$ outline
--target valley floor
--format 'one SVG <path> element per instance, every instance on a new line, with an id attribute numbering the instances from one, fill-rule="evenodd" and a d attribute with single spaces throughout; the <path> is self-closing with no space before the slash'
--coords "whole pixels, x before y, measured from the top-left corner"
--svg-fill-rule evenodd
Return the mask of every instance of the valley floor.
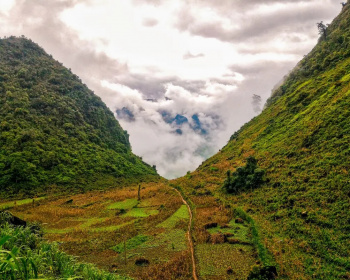
<path id="1" fill-rule="evenodd" d="M 246 279 L 252 268 L 259 260 L 253 244 L 250 223 L 234 216 L 233 211 L 213 196 L 204 196 L 197 200 L 189 200 L 185 194 L 164 182 L 144 183 L 140 186 L 140 199 L 138 195 L 139 185 L 106 191 L 95 191 L 64 197 L 45 197 L 21 201 L 0 203 L 0 208 L 9 208 L 13 214 L 27 221 L 39 222 L 44 229 L 46 240 L 59 242 L 61 249 L 67 253 L 78 257 L 78 261 L 92 263 L 109 272 L 130 276 L 137 279 Z"/>

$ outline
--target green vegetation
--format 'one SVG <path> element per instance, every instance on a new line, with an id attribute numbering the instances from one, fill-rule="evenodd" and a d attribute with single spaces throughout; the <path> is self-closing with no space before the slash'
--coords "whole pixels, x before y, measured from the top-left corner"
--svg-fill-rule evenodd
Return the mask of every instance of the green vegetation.
<path id="1" fill-rule="evenodd" d="M 134 208 L 128 211 L 128 212 L 123 215 L 126 217 L 133 217 L 138 218 L 147 217 L 149 216 L 158 214 L 160 212 L 156 209 L 152 209 L 140 208 Z"/>
<path id="2" fill-rule="evenodd" d="M 124 242 L 122 242 L 115 246 L 111 248 L 113 250 L 117 252 L 117 253 L 121 253 L 124 252 L 125 248 L 127 250 L 133 249 L 139 246 L 148 240 L 148 236 L 144 235 L 138 235 L 128 240 L 127 240 L 124 245 Z"/>
<path id="3" fill-rule="evenodd" d="M 349 277 L 350 269 L 349 223 L 350 195 L 349 179 L 350 151 L 349 147 L 350 139 L 350 90 L 349 83 L 350 61 L 350 8 L 348 4 L 327 29 L 327 36 L 320 39 L 317 45 L 294 69 L 268 101 L 262 113 L 243 126 L 240 130 L 233 134 L 229 142 L 219 153 L 202 164 L 196 172 L 177 181 L 195 204 L 208 205 L 210 197 L 197 196 L 193 190 L 199 185 L 203 184 L 214 193 L 215 197 L 226 197 L 234 209 L 241 209 L 248 215 L 245 219 L 249 222 L 252 228 L 252 236 L 260 258 L 267 265 L 271 256 L 275 261 L 280 279 L 345 279 Z M 243 165 L 249 156 L 253 156 L 258 162 L 260 167 L 266 171 L 267 182 L 252 191 L 248 189 L 228 195 L 220 190 L 226 178 L 226 172 Z M 217 172 L 212 172 L 213 167 L 219 168 Z M 259 229 L 255 234 L 254 228 Z"/>
<path id="4" fill-rule="evenodd" d="M 78 263 L 75 258 L 60 251 L 56 243 L 50 244 L 42 240 L 40 231 L 37 226 L 27 227 L 14 227 L 7 222 L 10 216 L 3 211 L 0 218 L 0 279 L 78 279 L 115 280 L 132 279 L 101 271 L 91 265 L 87 264 Z"/>
<path id="5" fill-rule="evenodd" d="M 137 199 L 127 199 L 127 200 L 116 202 L 112 204 L 108 205 L 107 209 L 112 210 L 116 210 L 114 209 L 120 210 L 119 214 L 122 214 L 124 218 L 125 217 L 131 217 L 140 218 L 147 217 L 151 215 L 155 215 L 159 213 L 160 212 L 156 209 L 151 209 L 143 207 L 138 207 L 140 203 L 141 202 Z M 148 204 L 144 202 L 143 202 L 143 204 Z"/>
<path id="6" fill-rule="evenodd" d="M 0 204 L 0 210 L 2 209 L 6 209 L 11 208 L 17 206 L 19 206 L 33 203 L 33 199 L 35 203 L 38 201 L 45 199 L 45 197 L 38 197 L 40 198 L 28 199 L 18 200 L 12 201 L 1 203 Z"/>
<path id="7" fill-rule="evenodd" d="M 68 233 L 76 231 L 82 231 L 82 230 L 90 232 L 109 231 L 113 231 L 119 228 L 128 224 L 130 224 L 130 222 L 118 224 L 117 225 L 105 226 L 100 226 L 100 224 L 108 220 L 108 218 L 107 217 L 103 218 L 90 217 L 88 218 L 80 218 L 72 220 L 72 219 L 68 220 L 71 222 L 76 222 L 75 226 L 70 227 L 66 227 L 63 229 L 45 229 L 44 232 L 46 233 L 57 234 L 61 234 Z"/>
<path id="8" fill-rule="evenodd" d="M 188 247 L 186 236 L 186 230 L 182 229 L 174 229 L 169 232 L 164 233 L 160 235 L 160 244 L 164 244 L 166 245 L 166 249 L 170 251 L 183 251 L 187 249 Z"/>
<path id="9" fill-rule="evenodd" d="M 39 192 L 74 189 L 75 191 L 114 186 L 119 183 L 137 182 L 141 179 L 150 180 L 157 177 L 156 171 L 132 153 L 127 132 L 122 129 L 113 114 L 101 100 L 81 82 L 79 78 L 46 53 L 37 45 L 28 39 L 11 37 L 6 39 L 0 39 L 0 148 L 0 195 L 4 197 L 19 194 L 23 196 L 35 195 Z"/>
<path id="10" fill-rule="evenodd" d="M 137 199 L 129 199 L 122 201 L 113 203 L 108 206 L 108 209 L 113 210 L 111 209 L 115 209 L 122 210 L 120 209 L 128 210 L 138 205 L 138 203 L 139 203 Z"/>
<path id="11" fill-rule="evenodd" d="M 254 258 L 251 257 L 252 253 L 252 246 L 242 245 L 238 244 L 233 246 L 230 244 L 225 243 L 223 244 L 200 244 L 196 246 L 196 257 L 198 258 L 199 262 L 200 279 L 247 279 L 242 277 L 242 273 L 248 275 L 252 265 L 254 264 Z M 228 271 L 230 268 L 234 270 L 232 274 L 228 274 Z M 236 272 L 240 271 L 240 273 Z"/>
<path id="12" fill-rule="evenodd" d="M 256 223 L 255 222 L 243 209 L 239 208 L 238 208 L 236 209 L 235 210 L 235 214 L 243 219 L 250 224 L 251 231 L 252 241 L 256 250 L 258 254 L 259 259 L 264 266 L 268 266 L 275 265 L 275 261 L 262 242 L 261 236 L 259 234 Z"/>
<path id="13" fill-rule="evenodd" d="M 247 160 L 246 167 L 238 167 L 234 173 L 233 172 L 231 178 L 231 172 L 227 170 L 227 178 L 223 186 L 224 190 L 229 193 L 236 194 L 243 191 L 254 190 L 252 189 L 259 188 L 264 182 L 265 170 L 257 168 L 257 161 L 254 157 L 250 156 Z"/>
<path id="14" fill-rule="evenodd" d="M 104 270 L 140 279 L 174 279 L 180 275 L 190 274 L 190 262 L 188 262 L 188 253 L 186 233 L 188 226 L 188 220 L 180 219 L 173 228 L 156 227 L 173 215 L 181 206 L 182 202 L 181 197 L 164 183 L 143 183 L 142 200 L 137 203 L 138 191 L 138 183 L 128 187 L 105 190 L 96 190 L 68 196 L 57 196 L 49 197 L 34 205 L 30 204 L 25 204 L 11 209 L 14 215 L 26 221 L 36 221 L 42 224 L 45 240 L 60 242 L 60 249 L 67 253 L 78 257 L 80 261 L 91 263 Z M 149 264 L 144 266 L 134 264 L 142 258 L 148 259 Z M 127 247 L 127 252 L 123 252 L 125 239 Z M 111 250 L 114 246 L 118 250 Z M 113 209 L 108 209 L 111 204 Z"/>
<path id="15" fill-rule="evenodd" d="M 189 219 L 189 215 L 187 206 L 185 205 L 181 205 L 181 207 L 170 217 L 166 220 L 157 226 L 160 227 L 161 227 L 169 229 L 175 228 L 177 223 L 184 220 L 188 220 Z"/>
<path id="16" fill-rule="evenodd" d="M 211 235 L 219 233 L 224 234 L 232 234 L 236 240 L 237 239 L 240 243 L 251 243 L 251 229 L 248 225 L 244 224 L 236 223 L 234 219 L 232 220 L 231 220 L 229 224 L 224 226 L 224 227 L 219 226 L 208 229 L 207 230 Z"/>
<path id="17" fill-rule="evenodd" d="M 115 225 L 107 226 L 102 226 L 94 228 L 88 229 L 88 231 L 93 232 L 113 232 L 124 227 L 133 223 L 133 221 L 128 221 L 130 222 L 127 222 Z"/>
<path id="18" fill-rule="evenodd" d="M 350 9 L 347 5 L 326 31 L 315 48 L 296 67 L 269 99 L 263 112 L 232 135 L 229 142 L 218 154 L 204 162 L 197 171 L 173 182 L 195 210 L 195 218 L 192 225 L 198 271 L 201 279 L 258 279 L 278 272 L 279 279 L 350 279 L 350 229 L 349 225 L 350 193 L 349 169 L 350 163 L 350 25 Z M 41 49 L 27 40 L 11 38 L 0 42 L 0 65 L 1 121 L 0 182 L 3 192 L 36 189 L 53 184 L 63 187 L 70 185 L 85 188 L 93 176 L 106 179 L 103 184 L 123 177 L 136 180 L 149 173 L 148 166 L 132 155 L 124 134 L 113 120 L 110 129 L 103 129 L 113 116 L 95 96 L 79 83 L 78 79 L 57 63 L 53 63 Z M 105 202 L 99 203 L 100 197 L 89 196 L 73 197 L 74 205 L 64 205 L 64 200 L 51 205 L 40 205 L 35 209 L 22 205 L 24 215 L 39 218 L 46 223 L 54 220 L 57 224 L 49 225 L 63 241 L 62 247 L 79 252 L 82 258 L 107 263 L 110 270 L 117 261 L 120 270 L 136 277 L 150 279 L 157 272 L 155 279 L 171 279 L 180 271 L 172 268 L 183 267 L 182 275 L 189 275 L 186 237 L 189 215 L 186 205 L 181 205 L 180 199 L 174 204 L 174 195 L 163 187 L 146 188 L 138 205 L 138 190 L 125 190 L 123 194 L 100 193 Z M 0 269 L 20 277 L 74 277 L 85 277 L 74 259 L 58 251 L 57 245 L 46 245 L 29 234 L 16 234 L 14 229 L 6 225 L 0 243 L 2 249 Z M 135 261 L 139 258 L 147 258 L 149 267 L 135 267 Z M 13 244 L 8 236 L 17 236 L 16 240 L 26 239 L 29 245 Z M 124 238 L 128 254 L 126 263 L 116 254 L 124 251 Z M 86 214 L 86 220 L 75 225 L 71 218 Z M 143 203 L 150 208 L 164 205 L 156 210 L 139 207 Z M 49 72 L 41 71 L 40 65 L 45 65 Z M 166 269 L 170 276 L 160 276 Z M 87 199 L 91 199 L 91 208 L 87 207 Z M 47 246 L 52 254 L 45 255 Z M 89 230 L 81 230 L 84 225 L 88 225 Z M 10 55 L 4 51 L 9 45 Z M 116 138 L 108 131 L 114 131 Z M 38 127 L 32 123 L 43 124 Z"/>
<path id="19" fill-rule="evenodd" d="M 187 248 L 186 230 L 182 229 L 173 229 L 162 233 L 155 237 L 151 237 L 148 241 L 141 245 L 142 248 L 153 248 L 162 247 L 162 250 L 166 250 L 175 252 L 178 251 L 185 251 Z"/>

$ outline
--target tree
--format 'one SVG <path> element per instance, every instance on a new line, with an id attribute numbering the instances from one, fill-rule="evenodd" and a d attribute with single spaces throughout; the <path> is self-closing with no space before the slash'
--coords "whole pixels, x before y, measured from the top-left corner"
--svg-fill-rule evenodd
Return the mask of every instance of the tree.
<path id="1" fill-rule="evenodd" d="M 139 184 L 138 189 L 138 201 L 141 201 L 141 192 L 140 194 L 141 190 L 141 184 Z"/>
<path id="2" fill-rule="evenodd" d="M 265 182 L 264 178 L 265 174 L 265 170 L 257 167 L 257 161 L 253 156 L 248 157 L 246 165 L 243 167 L 238 167 L 235 172 L 234 171 L 231 175 L 231 171 L 227 170 L 227 178 L 224 183 L 223 188 L 227 193 L 236 194 L 240 192 L 245 191 L 252 190 L 261 186 Z"/>
<path id="3" fill-rule="evenodd" d="M 253 109 L 255 113 L 260 113 L 261 111 L 261 96 L 254 94 L 253 93 L 252 99 L 252 103 Z"/>
<path id="4" fill-rule="evenodd" d="M 327 30 L 328 25 L 329 24 L 325 25 L 322 20 L 321 22 L 317 23 L 317 27 L 319 32 L 319 35 L 325 39 L 327 38 Z"/>

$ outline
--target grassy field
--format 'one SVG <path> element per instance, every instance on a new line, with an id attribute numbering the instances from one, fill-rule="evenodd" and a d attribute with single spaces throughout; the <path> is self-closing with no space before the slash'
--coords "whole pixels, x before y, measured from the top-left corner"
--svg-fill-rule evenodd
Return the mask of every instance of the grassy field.
<path id="1" fill-rule="evenodd" d="M 72 256 L 66 254 L 60 250 L 57 243 L 49 243 L 43 239 L 41 231 L 37 226 L 29 225 L 25 227 L 16 227 L 11 222 L 12 215 L 7 212 L 0 212 L 0 279 L 4 280 L 15 279 L 40 279 L 53 280 L 62 279 L 71 280 L 75 279 L 112 280 L 132 280 L 132 278 L 126 277 L 100 270 L 90 264 L 83 263 L 79 263 L 78 259 Z"/>
<path id="2" fill-rule="evenodd" d="M 257 248 L 255 245 L 250 222 L 238 215 L 230 205 L 223 200 L 213 195 L 215 190 L 213 185 L 212 189 L 202 184 L 197 184 L 198 181 L 192 182 L 191 176 L 184 177 L 171 181 L 171 185 L 180 187 L 185 196 L 193 209 L 194 217 L 192 228 L 193 228 L 193 237 L 195 249 L 195 256 L 197 267 L 197 272 L 199 279 L 211 280 L 232 279 L 247 279 L 253 267 L 261 264 Z M 190 182 L 196 184 L 194 188 Z"/>
<path id="3" fill-rule="evenodd" d="M 251 268 L 255 263 L 255 258 L 251 256 L 254 254 L 252 247 L 245 245 L 234 245 L 223 243 L 225 244 L 218 244 L 214 245 L 210 244 L 200 244 L 196 246 L 196 256 L 199 260 L 200 279 L 247 279 L 247 275 L 249 275 Z M 232 269 L 232 272 L 229 270 Z"/>
<path id="4" fill-rule="evenodd" d="M 96 191 L 65 197 L 50 198 L 33 203 L 17 205 L 10 209 L 13 214 L 27 221 L 39 222 L 44 228 L 45 238 L 51 241 L 58 241 L 62 250 L 69 254 L 78 256 L 80 261 L 92 263 L 105 270 L 142 279 L 149 279 L 151 274 L 153 279 L 174 279 L 176 273 L 176 279 L 189 279 L 191 271 L 186 233 L 188 225 L 189 214 L 179 195 L 164 183 L 143 183 L 141 189 L 141 197 L 139 201 L 137 195 L 138 185 L 122 189 L 107 191 Z M 142 263 L 137 265 L 137 260 Z"/>
<path id="5" fill-rule="evenodd" d="M 107 271 L 140 279 L 191 279 L 191 259 L 186 235 L 189 221 L 189 212 L 178 193 L 165 183 L 144 183 L 141 188 L 141 200 L 137 195 L 138 185 L 122 189 L 106 191 L 96 191 L 64 197 L 52 197 L 27 203 L 18 203 L 10 209 L 13 214 L 27 221 L 39 222 L 43 227 L 45 233 L 44 237 L 50 241 L 58 241 L 62 250 L 71 255 L 78 256 L 80 261 L 92 263 Z M 226 207 L 222 201 L 218 201 L 214 196 L 190 196 L 194 200 L 189 202 L 195 207 L 195 217 L 193 225 L 193 236 L 197 269 L 200 279 L 246 279 L 252 267 L 259 259 L 252 241 L 251 228 L 249 222 L 243 220 L 237 221 L 232 209 Z"/>
<path id="6" fill-rule="evenodd" d="M 14 200 L 5 202 L 1 202 L 0 205 L 0 210 L 4 210 L 9 208 L 13 208 L 14 207 L 28 204 L 32 204 L 42 200 L 46 198 L 44 197 L 39 197 L 37 198 L 30 198 L 19 200 Z"/>

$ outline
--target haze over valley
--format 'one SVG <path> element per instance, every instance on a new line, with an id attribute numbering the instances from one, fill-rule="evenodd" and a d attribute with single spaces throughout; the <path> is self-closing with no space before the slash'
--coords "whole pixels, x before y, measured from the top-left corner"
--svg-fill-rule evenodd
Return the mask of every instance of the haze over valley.
<path id="1" fill-rule="evenodd" d="M 322 21 L 328 24 L 339 12 L 342 6 L 332 0 L 276 1 L 147 1 L 75 0 L 53 1 L 30 0 L 0 0 L 0 36 L 24 35 L 36 42 L 76 74 L 106 103 L 129 134 L 133 151 L 151 165 L 156 165 L 158 173 L 167 178 L 175 178 L 194 170 L 206 159 L 217 152 L 226 144 L 231 134 L 259 112 L 259 108 L 254 111 L 252 100 L 254 94 L 261 96 L 260 110 L 271 93 L 272 89 L 317 42 L 318 34 L 316 23 Z"/>

